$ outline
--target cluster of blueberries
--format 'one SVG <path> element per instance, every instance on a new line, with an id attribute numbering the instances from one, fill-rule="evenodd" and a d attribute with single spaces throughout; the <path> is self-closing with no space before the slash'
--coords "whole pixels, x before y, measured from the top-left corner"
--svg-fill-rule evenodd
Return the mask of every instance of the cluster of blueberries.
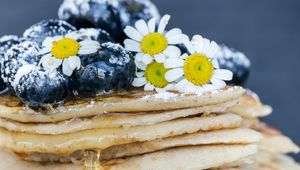
<path id="1" fill-rule="evenodd" d="M 22 37 L 12 36 L 5 36 L 0 39 L 0 95 L 11 93 L 16 94 L 23 102 L 28 104 L 32 109 L 44 109 L 59 103 L 69 98 L 76 97 L 91 97 L 107 93 L 115 90 L 124 89 L 130 89 L 136 69 L 132 54 L 124 49 L 121 45 L 125 38 L 123 30 L 126 25 L 133 25 L 139 19 L 148 20 L 154 17 L 161 17 L 155 5 L 148 0 L 108 0 L 104 1 L 90 0 L 65 0 L 59 10 L 59 19 L 55 19 L 45 20 L 33 25 L 25 31 Z M 39 53 L 42 43 L 46 37 L 51 37 L 64 35 L 74 31 L 78 31 L 82 34 L 87 36 L 91 39 L 99 42 L 101 46 L 101 50 L 93 54 L 79 56 L 81 60 L 81 69 L 74 71 L 72 76 L 68 77 L 63 74 L 61 70 L 54 72 L 45 71 L 39 64 L 41 57 Z M 226 55 L 221 54 L 219 59 L 221 68 L 233 70 L 234 78 L 229 84 L 236 85 L 244 85 L 249 75 L 249 64 L 239 60 L 249 60 L 244 56 L 241 57 L 240 53 L 231 49 L 227 49 Z M 35 69 L 24 70 L 25 74 L 21 77 L 15 76 L 20 68 L 27 65 Z M 91 34 L 91 30 L 96 33 L 98 34 Z"/>

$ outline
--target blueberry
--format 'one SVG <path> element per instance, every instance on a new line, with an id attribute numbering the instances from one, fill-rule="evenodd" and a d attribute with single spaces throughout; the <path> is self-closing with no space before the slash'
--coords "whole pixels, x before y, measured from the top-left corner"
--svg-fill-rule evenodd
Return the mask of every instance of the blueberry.
<path id="1" fill-rule="evenodd" d="M 20 41 L 18 37 L 14 35 L 6 35 L 8 36 L 4 36 L 0 38 L 0 62 L 2 58 L 4 58 L 5 53 L 14 45 L 18 44 Z M 3 92 L 7 91 L 7 87 L 5 83 L 2 79 L 1 76 L 2 78 L 1 74 L 2 76 L 1 69 L 1 64 L 0 67 L 0 96 Z M 3 91 L 4 90 L 6 91 Z"/>
<path id="2" fill-rule="evenodd" d="M 101 1 L 89 0 L 84 1 L 72 0 L 65 0 L 61 6 L 59 10 L 59 18 L 67 21 L 74 25 L 78 28 L 87 28 L 91 27 L 100 28 L 106 30 L 114 38 L 116 42 L 122 43 L 124 41 L 125 37 L 123 30 L 127 25 L 133 25 L 138 19 L 148 20 L 153 17 L 159 18 L 160 16 L 158 10 L 152 2 L 148 0 L 105 0 Z"/>
<path id="3" fill-rule="evenodd" d="M 18 69 L 24 65 L 30 64 L 37 65 L 40 59 L 39 55 L 38 57 L 39 46 L 37 43 L 29 41 L 23 41 L 11 47 L 6 53 L 3 58 L 0 58 L 1 73 L 1 77 L 6 84 L 10 87 L 11 87 Z"/>
<path id="4" fill-rule="evenodd" d="M 74 0 L 65 0 L 61 6 L 59 10 L 59 18 L 65 20 L 73 25 L 78 28 L 91 28 L 91 27 L 103 29 L 107 31 L 115 38 L 120 36 L 120 30 L 122 29 L 120 23 L 118 16 L 115 14 L 114 10 L 117 6 L 118 2 L 114 0 L 105 0 L 101 1 L 89 0 L 82 1 Z"/>
<path id="5" fill-rule="evenodd" d="M 25 31 L 23 35 L 25 39 L 32 41 L 34 41 L 41 45 L 45 38 L 47 37 L 51 37 L 64 35 L 71 32 L 76 30 L 76 28 L 65 21 L 56 19 L 50 19 L 48 20 L 44 20 L 40 22 L 33 25 Z"/>
<path id="6" fill-rule="evenodd" d="M 233 79 L 227 84 L 232 85 L 244 86 L 246 83 L 249 77 L 250 71 L 250 64 L 251 66 L 249 59 L 242 53 L 234 49 L 230 48 L 226 47 L 228 46 L 222 45 L 224 46 L 220 46 L 220 51 L 217 59 L 218 59 L 220 66 L 220 68 L 225 69 L 231 70 L 233 73 Z"/>
<path id="7" fill-rule="evenodd" d="M 149 0 L 119 0 L 119 6 L 118 10 L 121 21 L 121 24 L 124 29 L 127 25 L 129 25 L 134 26 L 135 22 L 141 19 L 147 21 L 154 17 L 158 19 L 160 18 L 160 15 L 156 6 Z"/>
<path id="8" fill-rule="evenodd" d="M 83 35 L 87 36 L 88 38 L 92 40 L 97 41 L 101 44 L 107 42 L 114 42 L 114 41 L 110 35 L 105 30 L 93 28 L 83 28 L 78 31 L 78 32 Z"/>
<path id="9" fill-rule="evenodd" d="M 69 79 L 59 72 L 54 71 L 52 72 L 48 72 L 41 69 L 41 68 L 34 65 L 26 65 L 20 68 L 21 74 L 16 75 L 16 84 L 14 85 L 14 89 L 16 94 L 23 102 L 28 104 L 32 109 L 44 108 L 49 105 L 57 104 L 57 103 L 62 101 L 66 99 L 70 94 L 69 89 Z"/>
<path id="10" fill-rule="evenodd" d="M 116 40 L 117 42 L 121 43 L 125 40 L 126 36 L 123 30 L 127 26 L 134 26 L 136 21 L 140 20 L 141 19 L 145 21 L 147 21 L 154 17 L 158 20 L 160 16 L 159 12 L 156 6 L 149 0 L 117 0 L 119 1 L 119 5 L 117 9 L 115 10 L 118 16 L 121 23 L 121 27 L 120 34 L 122 36 L 117 37 Z"/>
<path id="11" fill-rule="evenodd" d="M 120 89 L 125 89 L 129 88 L 134 76 L 135 70 L 135 65 L 132 58 L 131 54 L 127 51 L 121 46 L 117 44 L 111 43 L 105 43 L 101 45 L 101 49 L 98 54 L 93 57 L 87 58 L 82 58 L 82 63 L 83 67 L 79 70 L 75 72 L 74 76 L 72 78 L 72 83 L 74 91 L 80 96 L 90 97 Z"/>

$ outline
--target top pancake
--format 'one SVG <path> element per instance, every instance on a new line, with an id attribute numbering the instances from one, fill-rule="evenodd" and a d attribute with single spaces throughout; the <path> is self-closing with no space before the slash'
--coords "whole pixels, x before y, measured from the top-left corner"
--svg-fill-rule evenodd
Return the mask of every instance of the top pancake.
<path id="1" fill-rule="evenodd" d="M 229 112 L 241 115 L 242 117 L 249 118 L 254 118 L 268 116 L 272 111 L 272 107 L 263 104 L 260 100 L 258 96 L 253 92 L 249 90 L 248 89 L 240 99 L 239 104 L 236 105 L 232 107 L 228 110 Z"/>
<path id="2" fill-rule="evenodd" d="M 78 117 L 85 117 L 108 113 L 125 113 L 154 111 L 170 110 L 203 106 L 221 103 L 237 99 L 244 94 L 245 90 L 241 87 L 233 86 L 235 87 L 227 87 L 223 89 L 202 95 L 182 94 L 167 92 L 158 94 L 154 92 L 136 91 L 119 92 L 104 96 L 99 96 L 92 99 L 77 99 L 64 103 L 63 105 L 44 112 L 40 112 L 32 110 L 22 104 L 18 98 L 14 96 L 0 96 L 0 117 L 22 122 L 56 122 Z"/>

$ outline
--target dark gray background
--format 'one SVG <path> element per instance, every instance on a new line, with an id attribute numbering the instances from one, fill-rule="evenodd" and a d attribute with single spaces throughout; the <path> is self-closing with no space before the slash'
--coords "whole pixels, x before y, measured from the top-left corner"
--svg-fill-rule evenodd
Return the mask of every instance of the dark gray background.
<path id="1" fill-rule="evenodd" d="M 298 109 L 300 105 L 299 95 L 300 91 L 299 69 L 300 59 L 300 0 L 210 0 L 152 0 L 156 3 L 162 14 L 167 13 L 172 15 L 172 19 L 170 25 L 182 28 L 188 35 L 201 34 L 220 43 L 225 43 L 242 51 L 252 60 L 252 69 L 251 76 L 248 87 L 259 94 L 263 102 L 272 105 L 274 109 L 274 113 L 270 116 L 263 119 L 294 139 L 296 143 L 300 144 L 300 122 L 299 124 L 300 113 Z M 0 0 L 0 36 L 7 34 L 16 34 L 21 35 L 26 28 L 35 23 L 43 19 L 57 17 L 57 10 L 62 0 Z M 300 162 L 300 155 L 296 155 L 295 158 Z"/>

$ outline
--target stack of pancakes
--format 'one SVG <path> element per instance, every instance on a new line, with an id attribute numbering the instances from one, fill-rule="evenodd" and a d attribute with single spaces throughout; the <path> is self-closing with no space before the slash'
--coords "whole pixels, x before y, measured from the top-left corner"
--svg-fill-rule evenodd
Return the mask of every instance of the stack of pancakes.
<path id="1" fill-rule="evenodd" d="M 29 170 L 37 170 L 50 169 L 54 170 L 65 169 L 75 170 L 82 169 L 87 151 L 96 151 L 100 153 L 101 169 L 143 170 L 204 169 L 250 169 L 267 170 L 288 169 L 295 170 L 300 168 L 293 160 L 284 154 L 291 152 L 298 152 L 299 148 L 288 138 L 284 136 L 279 132 L 260 122 L 257 118 L 271 114 L 270 106 L 263 105 L 255 94 L 240 87 L 227 87 L 227 88 L 202 95 L 193 94 L 182 94 L 167 92 L 161 93 L 138 91 L 120 92 L 105 96 L 101 96 L 93 99 L 80 99 L 67 102 L 50 110 L 44 111 L 34 111 L 22 105 L 20 101 L 14 96 L 0 96 L 0 146 L 4 149 L 0 151 L 1 162 L 0 169 Z"/>

